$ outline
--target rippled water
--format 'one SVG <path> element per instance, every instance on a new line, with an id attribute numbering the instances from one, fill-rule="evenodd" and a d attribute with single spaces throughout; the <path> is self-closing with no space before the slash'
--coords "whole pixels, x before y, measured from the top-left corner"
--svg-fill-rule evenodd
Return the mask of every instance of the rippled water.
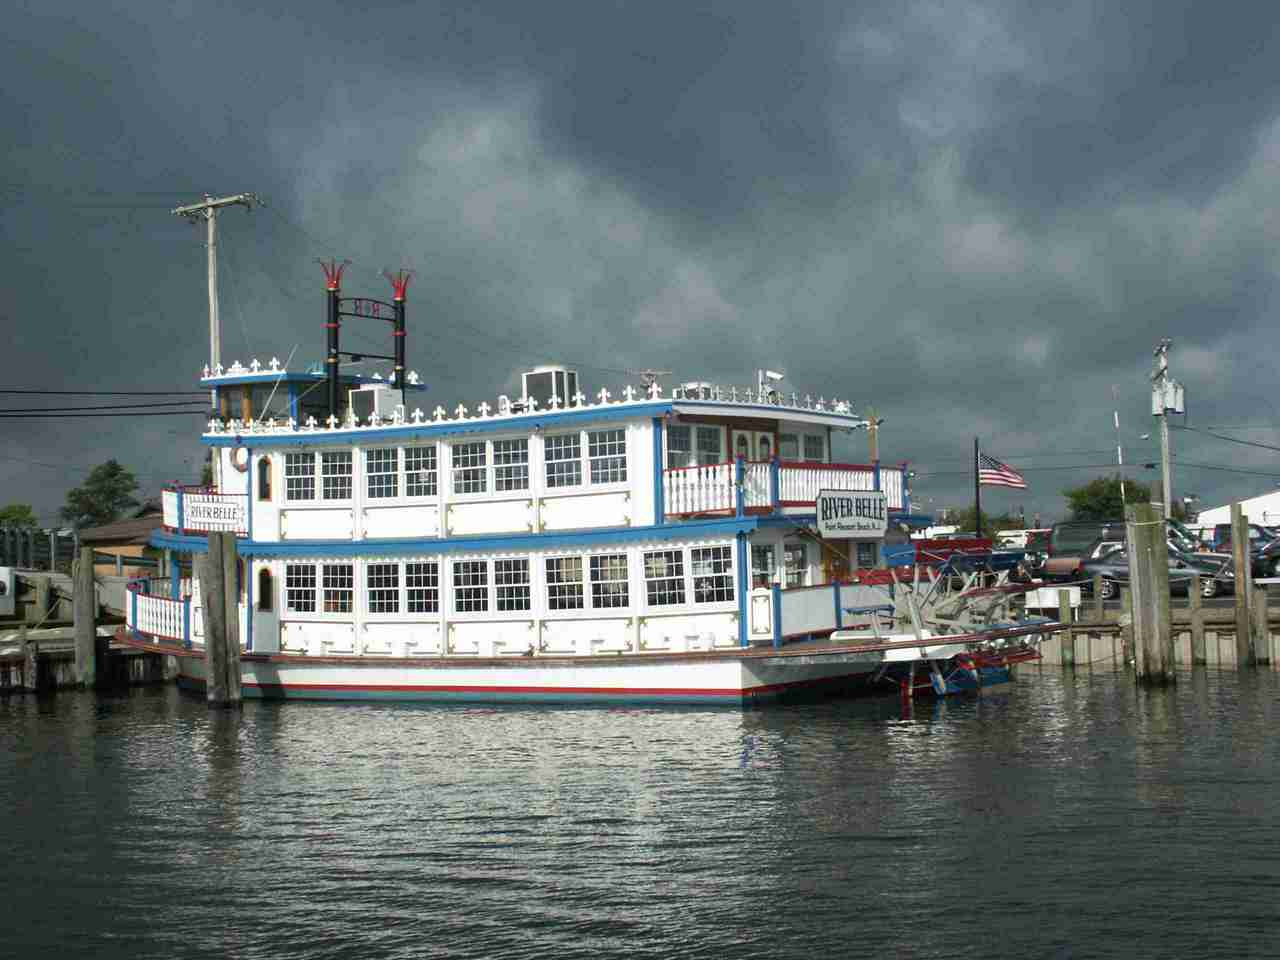
<path id="1" fill-rule="evenodd" d="M 1125 675 L 1028 671 L 1016 685 L 983 698 L 916 707 L 914 719 L 901 719 L 896 699 L 730 710 L 246 704 L 241 715 L 217 713 L 172 689 L 0 700 L 0 779 L 9 801 L 0 828 L 5 870 L 0 949 L 16 956 L 175 957 L 748 957 L 1201 957 L 1280 956 L 1280 772 L 1274 735 L 1280 679 L 1271 673 L 1185 673 L 1175 692 L 1137 692 Z"/>

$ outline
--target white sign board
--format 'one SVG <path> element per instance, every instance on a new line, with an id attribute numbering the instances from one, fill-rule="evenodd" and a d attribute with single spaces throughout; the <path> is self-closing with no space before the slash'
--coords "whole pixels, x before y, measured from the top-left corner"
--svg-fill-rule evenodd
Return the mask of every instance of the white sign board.
<path id="1" fill-rule="evenodd" d="M 818 532 L 822 537 L 862 539 L 883 539 L 887 528 L 887 499 L 884 491 L 863 491 L 821 490 L 815 502 Z"/>
<path id="2" fill-rule="evenodd" d="M 245 529 L 245 505 L 242 498 L 230 499 L 199 499 L 189 495 L 185 500 L 183 511 L 185 527 L 197 530 L 213 530 L 240 531 Z"/>

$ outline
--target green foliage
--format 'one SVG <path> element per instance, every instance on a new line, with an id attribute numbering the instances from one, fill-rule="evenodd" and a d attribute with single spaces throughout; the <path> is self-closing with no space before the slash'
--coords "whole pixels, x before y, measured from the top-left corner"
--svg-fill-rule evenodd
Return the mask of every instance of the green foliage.
<path id="1" fill-rule="evenodd" d="M 984 510 L 982 518 L 982 529 L 989 535 L 998 530 L 1019 529 L 1024 528 L 1024 520 L 1020 517 L 1009 515 L 993 515 Z M 952 509 L 948 510 L 944 521 L 945 525 L 955 525 L 960 532 L 976 531 L 976 510 L 974 506 L 958 510 Z"/>
<path id="2" fill-rule="evenodd" d="M 118 463 L 114 458 L 92 469 L 80 487 L 74 488 L 67 493 L 65 505 L 61 512 L 62 517 L 77 528 L 92 527 L 109 523 L 117 519 L 127 509 L 138 506 L 139 502 L 133 495 L 139 487 L 134 475 Z"/>
<path id="3" fill-rule="evenodd" d="M 8 526 L 13 527 L 35 527 L 39 525 L 31 504 L 12 503 L 0 508 L 0 527 Z"/>
<path id="4" fill-rule="evenodd" d="M 1068 505 L 1072 520 L 1086 521 L 1120 519 L 1124 517 L 1124 503 L 1145 503 L 1151 501 L 1151 490 L 1149 486 L 1130 480 L 1124 481 L 1125 497 L 1122 501 L 1120 475 L 1099 477 L 1082 486 L 1062 491 Z"/>

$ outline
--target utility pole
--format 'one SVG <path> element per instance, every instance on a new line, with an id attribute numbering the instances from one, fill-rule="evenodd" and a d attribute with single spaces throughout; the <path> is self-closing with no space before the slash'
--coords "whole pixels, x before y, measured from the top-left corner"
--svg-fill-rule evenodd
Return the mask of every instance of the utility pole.
<path id="1" fill-rule="evenodd" d="M 260 202 L 254 193 L 244 193 L 216 199 L 206 193 L 204 200 L 198 203 L 173 209 L 172 214 L 183 217 L 194 223 L 204 219 L 206 226 L 209 314 L 210 328 L 210 367 L 212 371 L 220 362 L 220 327 L 218 305 L 216 237 L 216 211 L 221 207 L 240 205 L 250 209 Z"/>
<path id="2" fill-rule="evenodd" d="M 1155 368 L 1152 374 L 1152 415 L 1159 418 L 1160 428 L 1163 509 L 1165 520 L 1171 519 L 1172 497 L 1170 467 L 1168 413 L 1185 413 L 1183 386 L 1168 375 L 1168 351 L 1172 341 L 1165 337 L 1154 350 Z"/>

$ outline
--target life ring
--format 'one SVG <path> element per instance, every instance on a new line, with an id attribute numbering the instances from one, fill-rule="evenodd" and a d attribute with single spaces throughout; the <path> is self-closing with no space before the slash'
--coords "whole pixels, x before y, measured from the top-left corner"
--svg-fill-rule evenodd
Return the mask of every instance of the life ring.
<path id="1" fill-rule="evenodd" d="M 238 471 L 243 473 L 247 471 L 249 464 L 249 452 L 247 447 L 241 446 L 234 448 L 231 454 L 231 465 Z"/>

